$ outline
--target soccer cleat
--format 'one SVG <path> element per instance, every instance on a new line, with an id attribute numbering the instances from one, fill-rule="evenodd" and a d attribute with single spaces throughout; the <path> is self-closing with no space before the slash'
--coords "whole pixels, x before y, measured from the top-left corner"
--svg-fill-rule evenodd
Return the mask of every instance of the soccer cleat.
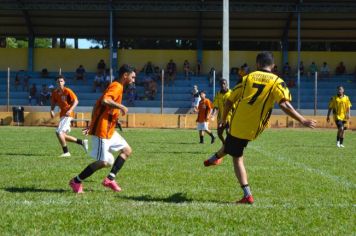
<path id="1" fill-rule="evenodd" d="M 221 164 L 223 159 L 221 158 L 219 159 L 217 159 L 213 161 L 210 159 L 205 160 L 204 162 L 204 166 L 206 167 L 215 165 L 219 165 Z"/>
<path id="2" fill-rule="evenodd" d="M 240 200 L 235 202 L 237 203 L 235 204 L 253 204 L 254 202 L 253 196 L 252 195 L 248 195 L 250 196 L 244 197 Z"/>
<path id="3" fill-rule="evenodd" d="M 83 140 L 83 145 L 82 145 L 85 152 L 88 153 L 88 140 L 86 139 Z"/>
<path id="4" fill-rule="evenodd" d="M 120 192 L 122 190 L 120 186 L 117 184 L 115 180 L 110 180 L 110 179 L 106 177 L 103 181 L 102 184 L 104 186 L 110 188 L 114 191 L 116 192 Z"/>
<path id="5" fill-rule="evenodd" d="M 346 147 L 342 144 L 341 143 L 339 147 L 343 148 Z"/>
<path id="6" fill-rule="evenodd" d="M 68 152 L 66 153 L 64 153 L 59 156 L 60 157 L 69 157 L 72 155 Z"/>
<path id="7" fill-rule="evenodd" d="M 212 145 L 215 141 L 215 137 L 214 135 L 211 139 L 211 143 Z"/>
<path id="8" fill-rule="evenodd" d="M 339 140 L 336 145 L 339 149 L 341 146 Z"/>
<path id="9" fill-rule="evenodd" d="M 76 183 L 74 180 L 74 178 L 70 180 L 69 184 L 73 191 L 73 192 L 78 193 L 83 193 L 83 188 L 82 183 Z"/>

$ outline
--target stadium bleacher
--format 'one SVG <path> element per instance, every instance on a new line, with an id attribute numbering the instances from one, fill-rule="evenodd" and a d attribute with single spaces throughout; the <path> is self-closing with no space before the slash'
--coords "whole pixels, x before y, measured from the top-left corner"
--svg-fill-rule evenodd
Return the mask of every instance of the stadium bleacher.
<path id="1" fill-rule="evenodd" d="M 164 108 L 189 108 L 191 105 L 191 92 L 193 85 L 198 85 L 199 90 L 206 90 L 208 98 L 213 99 L 213 88 L 209 86 L 207 75 L 196 76 L 192 76 L 190 80 L 184 80 L 183 74 L 178 74 L 174 86 L 165 86 L 164 91 Z M 317 109 L 327 109 L 327 107 L 330 97 L 334 95 L 336 90 L 336 86 L 341 85 L 345 87 L 346 94 L 350 97 L 352 103 L 356 105 L 356 84 L 352 75 L 345 75 L 341 76 L 334 76 L 328 79 L 318 80 L 318 104 Z M 67 78 L 66 83 L 77 95 L 80 101 L 79 106 L 92 107 L 97 99 L 101 94 L 100 90 L 93 94 L 92 88 L 94 73 L 87 73 L 87 81 L 73 81 L 74 73 L 64 71 L 63 75 Z M 314 79 L 309 79 L 306 77 L 301 77 L 300 106 L 301 109 L 314 109 Z M 22 86 L 18 86 L 18 91 L 15 91 L 14 83 L 14 79 L 16 72 L 12 72 L 10 76 L 11 77 L 10 88 L 10 105 L 20 105 L 24 106 L 28 105 L 28 92 L 22 90 Z M 33 72 L 28 74 L 31 76 L 30 85 L 35 83 L 39 93 L 42 84 L 55 85 L 55 77 L 57 73 L 50 73 L 50 78 L 40 78 L 40 72 Z M 134 107 L 141 107 L 152 108 L 161 106 L 161 84 L 158 82 L 158 91 L 155 100 L 135 100 Z M 0 71 L 0 105 L 7 105 L 7 71 Z M 290 88 L 293 99 L 293 105 L 297 108 L 297 87 Z M 144 96 L 144 89 L 142 85 L 137 85 L 136 90 L 139 98 Z M 137 80 L 141 80 L 144 75 L 139 73 Z M 230 84 L 233 86 L 237 80 L 231 80 Z M 124 96 L 124 104 L 127 104 L 126 96 Z M 216 83 L 216 92 L 220 88 Z"/>

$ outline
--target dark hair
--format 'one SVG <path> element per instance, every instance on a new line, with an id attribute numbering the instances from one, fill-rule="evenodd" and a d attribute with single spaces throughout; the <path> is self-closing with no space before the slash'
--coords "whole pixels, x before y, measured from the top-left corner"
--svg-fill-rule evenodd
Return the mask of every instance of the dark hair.
<path id="1" fill-rule="evenodd" d="M 207 93 L 203 90 L 201 90 L 200 92 L 199 90 L 199 95 L 203 94 L 202 93 L 206 94 Z"/>
<path id="2" fill-rule="evenodd" d="M 220 81 L 220 85 L 224 84 L 223 83 L 223 82 L 227 82 L 227 80 L 222 78 Z"/>
<path id="3" fill-rule="evenodd" d="M 343 88 L 344 90 L 344 87 L 340 85 L 336 87 L 338 88 L 337 89 Z"/>
<path id="4" fill-rule="evenodd" d="M 261 67 L 272 66 L 270 65 L 274 64 L 274 58 L 272 53 L 267 51 L 265 51 L 260 53 L 259 53 L 256 58 L 256 63 Z"/>
<path id="5" fill-rule="evenodd" d="M 122 77 L 124 73 L 130 73 L 134 72 L 134 68 L 132 66 L 125 64 L 121 66 L 118 71 L 118 78 L 121 78 Z"/>
<path id="6" fill-rule="evenodd" d="M 56 82 L 58 79 L 62 79 L 65 80 L 65 77 L 63 75 L 59 75 L 56 77 Z"/>

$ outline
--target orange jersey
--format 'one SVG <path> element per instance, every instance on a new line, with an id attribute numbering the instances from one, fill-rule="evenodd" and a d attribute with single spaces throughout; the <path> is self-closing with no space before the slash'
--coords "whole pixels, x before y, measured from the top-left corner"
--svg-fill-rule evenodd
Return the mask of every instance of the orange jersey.
<path id="1" fill-rule="evenodd" d="M 207 122 L 208 120 L 208 118 L 213 107 L 213 105 L 211 101 L 209 99 L 205 98 L 199 102 L 198 111 L 198 117 L 196 121 L 201 123 L 202 122 Z"/>
<path id="2" fill-rule="evenodd" d="M 116 108 L 112 108 L 106 105 L 102 105 L 102 99 L 108 99 L 112 100 L 117 103 L 121 104 L 122 100 L 123 92 L 123 86 L 119 82 L 115 81 L 108 86 L 104 93 L 97 101 L 94 108 L 93 113 L 89 134 L 94 135 L 101 138 L 107 139 L 111 138 L 115 130 L 116 125 L 119 115 L 120 111 Z"/>
<path id="3" fill-rule="evenodd" d="M 77 100 L 78 100 L 76 95 L 71 89 L 64 87 L 62 92 L 59 88 L 58 88 L 53 91 L 51 97 L 51 102 L 52 104 L 56 104 L 59 106 L 60 110 L 60 117 L 61 117 L 65 116 L 67 112 L 71 107 L 76 99 Z M 73 112 L 69 115 L 72 117 L 74 117 L 74 112 Z"/>

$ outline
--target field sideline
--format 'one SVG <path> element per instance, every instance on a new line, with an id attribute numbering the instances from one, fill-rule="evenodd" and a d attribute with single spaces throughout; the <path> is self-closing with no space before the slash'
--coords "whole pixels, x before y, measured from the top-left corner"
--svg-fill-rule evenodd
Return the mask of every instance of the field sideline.
<path id="1" fill-rule="evenodd" d="M 67 159 L 56 157 L 62 152 L 55 135 L 54 128 L 38 127 L 10 127 L 2 126 L 0 130 L 0 235 L 97 235 L 102 234 L 125 235 L 274 235 L 356 235 L 355 197 L 356 193 L 356 132 L 347 130 L 344 149 L 336 149 L 336 130 L 276 129 L 269 129 L 257 140 L 249 144 L 245 152 L 249 180 L 256 203 L 251 206 L 238 206 L 230 203 L 242 197 L 242 192 L 236 183 L 230 158 L 226 158 L 221 166 L 205 168 L 201 163 L 220 147 L 220 143 L 210 144 L 208 136 L 204 145 L 198 144 L 199 138 L 196 130 L 152 129 L 125 129 L 122 134 L 134 150 L 132 156 L 127 162 L 118 176 L 118 181 L 123 189 L 121 193 L 114 193 L 102 187 L 101 182 L 110 169 L 101 170 L 84 182 L 84 194 L 78 195 L 72 193 L 68 185 L 68 181 L 90 163 L 91 159 L 85 155 L 81 147 L 74 144 L 68 144 L 72 157 Z M 81 129 L 74 129 L 71 134 L 82 138 Z"/>

